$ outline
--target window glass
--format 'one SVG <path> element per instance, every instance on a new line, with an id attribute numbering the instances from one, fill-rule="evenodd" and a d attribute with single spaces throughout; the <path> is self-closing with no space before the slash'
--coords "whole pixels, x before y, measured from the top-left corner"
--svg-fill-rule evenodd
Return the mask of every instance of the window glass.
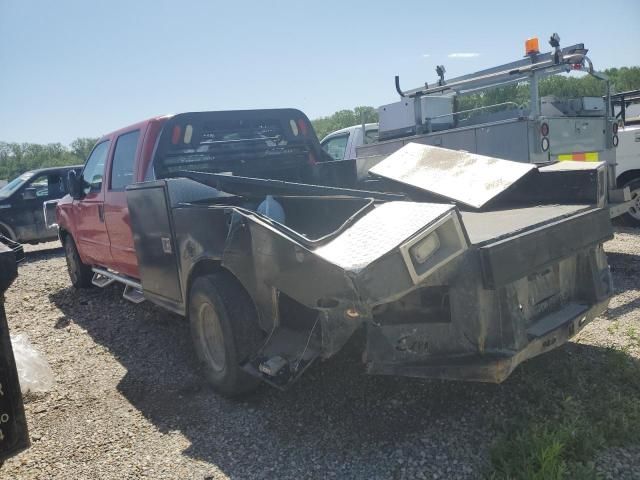
<path id="1" fill-rule="evenodd" d="M 113 158 L 111 173 L 111 190 L 122 190 L 133 181 L 133 170 L 136 150 L 138 142 L 140 131 L 136 130 L 122 135 L 117 139 Z"/>
<path id="2" fill-rule="evenodd" d="M 49 193 L 48 186 L 48 175 L 39 175 L 27 184 L 26 188 L 34 188 L 36 197 L 39 198 L 48 197 Z"/>
<path id="3" fill-rule="evenodd" d="M 101 190 L 105 164 L 110 142 L 108 140 L 97 145 L 92 152 L 84 167 L 82 177 L 83 178 L 84 194 L 99 192 Z"/>
<path id="4" fill-rule="evenodd" d="M 297 178 L 307 170 L 310 155 L 315 147 L 312 127 L 305 118 L 296 119 L 297 137 L 293 132 L 290 122 L 290 112 L 267 111 L 203 112 L 180 114 L 172 118 L 164 124 L 153 158 L 153 172 L 149 171 L 146 178 L 154 174 L 156 178 L 167 178 L 188 170 L 212 173 L 227 173 L 239 176 L 276 179 Z"/>
<path id="5" fill-rule="evenodd" d="M 368 144 L 374 142 L 378 140 L 378 130 L 376 129 L 370 129 L 365 131 L 365 144 Z"/>
<path id="6" fill-rule="evenodd" d="M 48 175 L 47 179 L 48 189 L 48 197 L 55 199 L 61 198 L 67 194 L 67 186 L 64 178 L 62 173 L 53 173 Z"/>
<path id="7" fill-rule="evenodd" d="M 348 134 L 339 136 L 333 137 L 323 142 L 322 147 L 334 160 L 344 160 L 347 143 L 349 136 Z"/>
<path id="8" fill-rule="evenodd" d="M 63 180 L 63 175 L 59 173 L 51 173 L 49 174 L 43 174 L 38 176 L 27 184 L 26 188 L 34 188 L 35 192 L 36 198 L 53 198 L 57 199 L 63 197 L 67 192 L 67 188 L 65 183 Z"/>
<path id="9" fill-rule="evenodd" d="M 33 173 L 27 172 L 12 180 L 6 185 L 0 189 L 0 198 L 8 197 L 18 190 L 23 184 L 33 176 Z"/>

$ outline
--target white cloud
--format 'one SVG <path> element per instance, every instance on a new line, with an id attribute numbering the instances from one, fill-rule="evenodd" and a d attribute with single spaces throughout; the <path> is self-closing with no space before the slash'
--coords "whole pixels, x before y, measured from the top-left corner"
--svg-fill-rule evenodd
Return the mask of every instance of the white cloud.
<path id="1" fill-rule="evenodd" d="M 427 58 L 431 56 L 430 54 L 424 53 L 426 54 L 422 54 L 422 57 Z"/>
<path id="2" fill-rule="evenodd" d="M 480 54 L 475 52 L 460 52 L 456 53 L 452 53 L 448 54 L 449 59 L 450 58 L 472 58 L 480 56 Z"/>

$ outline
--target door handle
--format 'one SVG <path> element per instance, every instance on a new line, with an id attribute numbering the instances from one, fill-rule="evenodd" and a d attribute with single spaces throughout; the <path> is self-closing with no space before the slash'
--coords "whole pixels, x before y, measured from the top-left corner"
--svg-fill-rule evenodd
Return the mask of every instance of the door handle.
<path id="1" fill-rule="evenodd" d="M 98 205 L 98 213 L 99 219 L 103 224 L 104 222 L 104 206 L 102 205 Z"/>

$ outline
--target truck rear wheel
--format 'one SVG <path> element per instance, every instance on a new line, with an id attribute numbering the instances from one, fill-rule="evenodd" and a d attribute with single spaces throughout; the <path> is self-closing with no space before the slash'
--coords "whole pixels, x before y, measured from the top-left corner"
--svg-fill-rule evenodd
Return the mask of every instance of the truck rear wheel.
<path id="1" fill-rule="evenodd" d="M 263 334 L 259 327 L 256 313 L 251 298 L 235 279 L 223 274 L 211 274 L 196 278 L 191 288 L 189 298 L 189 318 L 192 336 L 197 356 L 202 363 L 208 382 L 220 393 L 230 396 L 238 395 L 255 389 L 261 381 L 241 369 L 240 364 L 249 358 L 261 345 Z"/>
<path id="2" fill-rule="evenodd" d="M 92 276 L 93 274 L 91 268 L 83 263 L 80 257 L 72 237 L 67 234 L 64 238 L 63 242 L 67 266 L 69 275 L 72 285 L 76 288 L 89 288 L 92 284 Z"/>
<path id="3" fill-rule="evenodd" d="M 634 203 L 627 213 L 622 216 L 625 225 L 632 227 L 640 227 L 640 178 L 636 178 L 625 185 L 625 187 L 628 186 L 631 192 L 631 196 Z"/>

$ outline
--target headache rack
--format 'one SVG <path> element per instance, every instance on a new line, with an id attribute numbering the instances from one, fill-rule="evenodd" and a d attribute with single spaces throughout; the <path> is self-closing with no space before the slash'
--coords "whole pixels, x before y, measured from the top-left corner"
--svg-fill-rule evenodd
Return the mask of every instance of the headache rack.
<path id="1" fill-rule="evenodd" d="M 223 112 L 198 112 L 177 115 L 168 121 L 164 128 L 154 155 L 154 168 L 157 178 L 172 176 L 186 170 L 194 170 L 212 173 L 232 173 L 238 175 L 259 175 L 262 170 L 279 171 L 306 167 L 317 154 L 314 150 L 314 145 L 317 141 L 311 130 L 308 119 L 299 111 L 287 109 Z"/>

